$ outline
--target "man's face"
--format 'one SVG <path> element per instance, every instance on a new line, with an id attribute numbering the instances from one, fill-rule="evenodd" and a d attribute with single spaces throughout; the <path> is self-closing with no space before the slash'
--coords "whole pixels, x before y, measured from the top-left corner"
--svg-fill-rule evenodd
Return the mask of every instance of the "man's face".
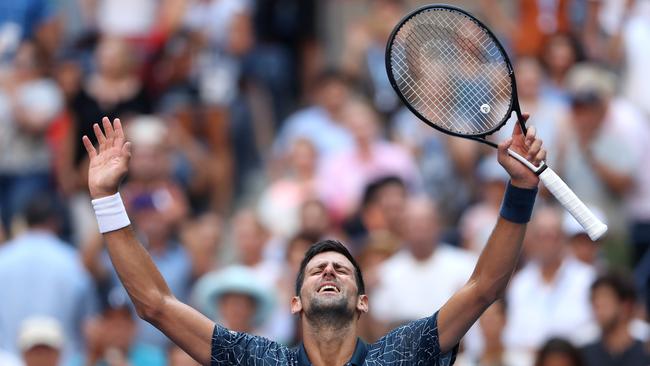
<path id="1" fill-rule="evenodd" d="M 607 286 L 599 286 L 593 290 L 591 299 L 594 315 L 597 322 L 604 332 L 606 332 L 614 328 L 622 318 L 623 306 L 613 289 Z"/>
<path id="2" fill-rule="evenodd" d="M 359 295 L 357 286 L 354 265 L 343 255 L 336 252 L 325 252 L 315 256 L 305 267 L 304 280 L 299 296 L 292 298 L 292 314 L 303 312 L 308 319 L 315 321 L 351 321 L 356 313 L 368 312 L 367 295 Z"/>

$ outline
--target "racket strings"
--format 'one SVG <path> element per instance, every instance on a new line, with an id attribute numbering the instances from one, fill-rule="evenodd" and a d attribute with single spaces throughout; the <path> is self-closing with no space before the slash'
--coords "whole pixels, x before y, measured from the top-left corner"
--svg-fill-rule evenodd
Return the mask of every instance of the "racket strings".
<path id="1" fill-rule="evenodd" d="M 396 34 L 393 41 L 390 58 L 393 75 L 398 88 L 408 103 L 430 122 L 452 132 L 467 135 L 481 135 L 493 130 L 506 120 L 512 98 L 512 86 L 508 67 L 501 50 L 490 35 L 480 26 L 464 14 L 444 9 L 438 9 L 419 13 L 407 21 Z"/>

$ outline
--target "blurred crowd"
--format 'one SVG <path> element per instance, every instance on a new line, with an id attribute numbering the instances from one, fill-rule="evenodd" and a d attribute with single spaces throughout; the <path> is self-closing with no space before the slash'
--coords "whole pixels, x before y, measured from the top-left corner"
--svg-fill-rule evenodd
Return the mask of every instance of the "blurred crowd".
<path id="1" fill-rule="evenodd" d="M 181 366 L 197 364 L 153 327 L 138 318 L 113 270 L 97 226 L 86 186 L 87 161 L 81 140 L 103 116 L 121 119 L 133 148 L 130 171 L 120 191 L 134 228 L 175 295 L 229 329 L 257 333 L 292 346 L 300 342 L 296 319 L 288 313 L 299 263 L 308 245 L 322 238 L 338 238 L 348 244 L 363 268 L 371 311 L 363 319 L 362 338 L 372 342 L 396 325 L 432 314 L 467 280 L 496 220 L 508 176 L 496 161 L 494 150 L 468 140 L 449 137 L 426 126 L 401 105 L 385 76 L 384 46 L 394 25 L 421 1 L 395 0 L 5 0 L 0 4 L 0 366 L 37 365 Z M 542 187 L 520 261 L 504 300 L 494 303 L 465 337 L 456 365 L 532 366 L 648 365 L 650 261 L 650 0 L 470 0 L 450 2 L 472 11 L 495 31 L 513 60 L 521 106 L 543 138 L 550 164 L 611 229 L 606 238 L 595 244 Z M 511 134 L 511 124 L 497 133 L 500 140 Z"/>

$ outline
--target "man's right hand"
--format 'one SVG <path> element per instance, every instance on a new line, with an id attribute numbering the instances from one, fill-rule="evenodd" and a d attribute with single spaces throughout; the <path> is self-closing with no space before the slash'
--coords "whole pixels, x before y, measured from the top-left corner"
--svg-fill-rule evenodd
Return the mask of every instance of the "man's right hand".
<path id="1" fill-rule="evenodd" d="M 102 121 L 104 131 L 103 133 L 98 124 L 93 125 L 94 132 L 98 142 L 98 149 L 97 151 L 87 136 L 83 136 L 82 140 L 90 159 L 88 177 L 88 184 L 91 198 L 95 199 L 112 195 L 117 193 L 118 187 L 128 170 L 128 165 L 131 155 L 131 144 L 125 141 L 124 133 L 119 119 L 115 119 L 112 125 L 108 118 L 104 117 Z"/>

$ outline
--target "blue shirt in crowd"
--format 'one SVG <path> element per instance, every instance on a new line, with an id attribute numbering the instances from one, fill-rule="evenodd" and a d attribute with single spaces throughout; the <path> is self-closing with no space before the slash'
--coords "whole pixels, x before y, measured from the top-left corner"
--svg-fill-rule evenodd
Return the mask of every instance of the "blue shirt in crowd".
<path id="1" fill-rule="evenodd" d="M 450 352 L 442 354 L 438 342 L 437 313 L 432 316 L 415 321 L 395 329 L 373 344 L 367 344 L 359 340 L 351 358 L 345 366 L 378 366 L 417 365 L 448 366 L 453 364 L 457 351 L 457 347 Z M 307 366 L 311 365 L 303 346 L 292 349 L 273 341 L 257 336 L 231 331 L 217 324 L 214 330 L 212 342 L 212 366 L 238 365 L 259 366 Z"/>

